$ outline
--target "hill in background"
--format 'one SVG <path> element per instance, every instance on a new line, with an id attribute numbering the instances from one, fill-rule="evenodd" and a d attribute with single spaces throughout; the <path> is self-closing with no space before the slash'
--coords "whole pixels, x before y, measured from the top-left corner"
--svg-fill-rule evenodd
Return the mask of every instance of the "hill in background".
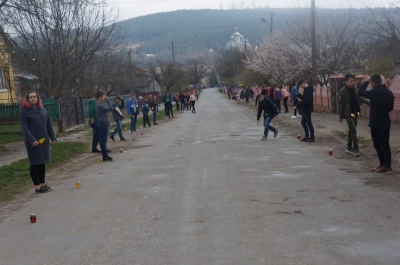
<path id="1" fill-rule="evenodd" d="M 278 29 L 285 23 L 290 23 L 293 17 L 299 15 L 310 16 L 310 10 L 302 8 L 284 8 L 278 9 L 262 8 L 260 9 L 226 10 L 184 10 L 148 15 L 119 22 L 123 33 L 123 44 L 129 46 L 140 45 L 140 52 L 148 54 L 157 54 L 166 49 L 171 51 L 171 41 L 174 41 L 174 49 L 176 55 L 183 54 L 189 50 L 194 51 L 202 51 L 206 49 L 218 50 L 225 46 L 237 27 L 238 31 L 253 45 L 260 40 L 262 36 L 269 32 L 269 25 L 260 19 L 263 18 L 270 22 L 270 11 L 275 13 L 273 22 L 274 29 Z M 344 11 L 340 9 L 317 9 L 317 19 L 323 19 L 327 16 L 335 16 Z M 351 9 L 355 16 L 369 11 L 364 9 Z"/>

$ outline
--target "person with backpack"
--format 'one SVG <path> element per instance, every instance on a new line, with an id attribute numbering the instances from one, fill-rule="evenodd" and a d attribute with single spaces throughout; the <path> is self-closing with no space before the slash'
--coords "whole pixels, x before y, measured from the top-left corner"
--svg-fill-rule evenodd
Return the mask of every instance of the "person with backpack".
<path id="1" fill-rule="evenodd" d="M 263 110 L 264 112 L 264 127 L 265 127 L 264 131 L 264 135 L 262 139 L 260 140 L 267 140 L 269 131 L 273 131 L 274 133 L 274 138 L 278 135 L 278 130 L 274 127 L 270 125 L 271 122 L 274 117 L 278 117 L 278 111 L 275 104 L 274 104 L 272 100 L 265 96 L 261 94 L 257 95 L 256 100 L 258 103 L 257 121 L 257 125 L 259 125 L 259 121 Z"/>
<path id="2" fill-rule="evenodd" d="M 166 116 L 170 117 L 168 118 L 171 119 L 171 115 L 172 115 L 172 119 L 174 118 L 173 113 L 173 107 L 171 102 L 168 97 L 167 99 L 166 97 L 165 101 L 164 106 L 165 104 L 165 108 Z"/>
<path id="3" fill-rule="evenodd" d="M 122 133 L 122 121 L 124 118 L 120 109 L 120 103 L 122 98 L 120 96 L 116 96 L 112 105 L 113 109 L 112 112 L 113 118 L 116 123 L 116 127 L 114 131 L 111 133 L 110 138 L 113 141 L 115 141 L 114 136 L 117 132 L 118 133 L 121 141 L 126 141 Z"/>
<path id="4" fill-rule="evenodd" d="M 279 113 L 281 113 L 281 103 L 280 105 L 281 99 L 281 94 L 280 89 L 278 85 L 275 85 L 274 88 L 273 93 L 273 97 L 274 101 Z"/>
<path id="5" fill-rule="evenodd" d="M 294 84 L 293 82 L 292 87 L 290 90 L 290 94 L 291 100 L 290 98 L 290 103 L 293 103 L 294 108 L 294 115 L 290 118 L 297 118 L 297 110 L 299 111 L 299 115 L 301 116 L 301 109 L 296 107 L 299 101 L 297 95 L 299 92 L 297 88 L 295 82 Z"/>

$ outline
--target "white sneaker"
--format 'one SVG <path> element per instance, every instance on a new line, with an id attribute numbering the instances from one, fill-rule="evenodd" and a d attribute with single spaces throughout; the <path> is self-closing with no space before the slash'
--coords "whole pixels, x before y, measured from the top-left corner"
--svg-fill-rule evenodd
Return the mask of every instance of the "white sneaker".
<path id="1" fill-rule="evenodd" d="M 297 116 L 292 116 L 291 119 L 297 118 Z"/>
<path id="2" fill-rule="evenodd" d="M 302 115 L 298 115 L 298 117 L 302 117 Z"/>

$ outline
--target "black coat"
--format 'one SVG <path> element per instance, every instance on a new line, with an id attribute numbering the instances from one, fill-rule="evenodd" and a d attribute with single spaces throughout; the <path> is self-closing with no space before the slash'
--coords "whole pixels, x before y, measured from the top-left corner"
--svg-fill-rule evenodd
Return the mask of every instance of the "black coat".
<path id="1" fill-rule="evenodd" d="M 279 113 L 277 108 L 275 104 L 272 101 L 272 100 L 267 97 L 265 97 L 264 100 L 258 103 L 258 107 L 257 120 L 260 120 L 261 114 L 263 110 L 264 112 L 264 117 L 268 116 L 269 117 L 275 117 Z"/>
<path id="2" fill-rule="evenodd" d="M 393 111 L 394 105 L 394 96 L 392 92 L 384 84 L 376 86 L 376 87 L 368 91 L 366 90 L 370 82 L 365 82 L 359 87 L 358 95 L 365 98 L 370 99 L 370 114 L 369 127 L 377 129 L 390 129 L 391 123 L 389 112 Z"/>
<path id="3" fill-rule="evenodd" d="M 304 91 L 303 95 L 299 94 L 297 95 L 299 99 L 301 99 L 302 100 L 298 103 L 297 107 L 302 108 L 303 113 L 312 113 L 313 111 L 313 107 L 314 101 L 313 97 L 314 89 L 312 85 L 311 85 L 304 89 Z"/>
<path id="4" fill-rule="evenodd" d="M 20 107 L 20 119 L 24 136 L 24 142 L 26 147 L 29 160 L 31 165 L 38 165 L 47 163 L 51 161 L 50 152 L 50 141 L 57 141 L 51 122 L 50 118 L 47 112 L 43 107 L 37 108 L 28 108 Z M 31 146 L 35 141 L 39 141 L 42 137 L 46 140 L 37 146 Z"/>

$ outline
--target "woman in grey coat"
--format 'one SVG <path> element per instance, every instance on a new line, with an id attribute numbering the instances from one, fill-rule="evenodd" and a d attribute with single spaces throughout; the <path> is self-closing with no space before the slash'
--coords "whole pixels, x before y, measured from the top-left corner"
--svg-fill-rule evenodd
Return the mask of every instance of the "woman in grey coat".
<path id="1" fill-rule="evenodd" d="M 52 188 L 45 183 L 45 163 L 50 162 L 50 141 L 54 145 L 57 140 L 52 126 L 50 118 L 47 112 L 44 108 L 39 96 L 35 91 L 29 91 L 24 98 L 23 103 L 20 109 L 20 118 L 24 137 L 24 141 L 27 151 L 30 164 L 30 175 L 35 187 L 35 193 L 44 193 L 52 190 Z"/>

